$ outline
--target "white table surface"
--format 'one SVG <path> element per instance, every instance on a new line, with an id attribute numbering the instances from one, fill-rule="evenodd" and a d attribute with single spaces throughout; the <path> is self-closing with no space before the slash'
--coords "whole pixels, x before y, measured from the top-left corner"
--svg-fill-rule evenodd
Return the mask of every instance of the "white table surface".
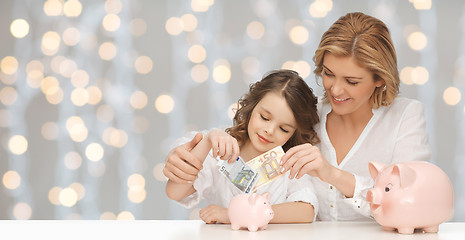
<path id="1" fill-rule="evenodd" d="M 110 240 L 117 239 L 129 239 L 133 240 L 146 239 L 156 240 L 193 239 L 213 239 L 217 240 L 228 239 L 263 239 L 270 240 L 277 239 L 284 240 L 307 239 L 329 240 L 336 239 L 354 239 L 387 240 L 400 239 L 404 240 L 415 239 L 426 239 L 431 240 L 435 239 L 446 240 L 450 239 L 458 240 L 465 239 L 465 222 L 444 223 L 440 225 L 439 233 L 422 233 L 418 232 L 408 235 L 390 231 L 385 231 L 375 222 L 318 222 L 307 224 L 269 224 L 268 229 L 255 232 L 250 232 L 246 230 L 231 230 L 230 225 L 216 224 L 206 224 L 199 220 L 147 220 L 125 221 L 57 220 L 34 220 L 30 221 L 2 220 L 0 224 L 0 239 L 38 239 L 42 240 L 61 239 L 106 239 Z"/>

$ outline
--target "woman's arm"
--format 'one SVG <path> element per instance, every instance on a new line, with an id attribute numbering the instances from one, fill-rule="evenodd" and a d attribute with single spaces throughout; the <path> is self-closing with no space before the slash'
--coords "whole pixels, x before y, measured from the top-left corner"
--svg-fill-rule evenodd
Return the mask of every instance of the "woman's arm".
<path id="1" fill-rule="evenodd" d="M 353 174 L 337 168 L 331 165 L 321 153 L 317 147 L 308 143 L 306 144 L 298 145 L 288 150 L 282 159 L 282 172 L 286 171 L 290 169 L 289 177 L 300 179 L 305 173 L 311 176 L 320 178 L 321 180 L 330 184 L 337 188 L 341 193 L 350 198 L 354 195 L 355 183 L 355 178 Z"/>
<path id="2" fill-rule="evenodd" d="M 211 147 L 207 138 L 202 138 L 199 142 L 195 144 L 191 143 L 195 140 L 193 140 L 189 143 L 180 146 L 174 149 L 169 155 L 166 162 L 164 172 L 169 179 L 166 185 L 166 193 L 169 198 L 173 200 L 180 200 L 192 194 L 196 191 L 193 186 L 193 182 L 197 177 L 199 172 L 203 167 L 203 162 L 207 155 Z M 200 133 L 198 133 L 194 139 L 199 138 Z M 189 151 L 189 145 L 193 148 Z M 177 179 L 183 179 L 181 181 Z"/>
<path id="3" fill-rule="evenodd" d="M 236 158 L 239 156 L 239 148 L 237 140 L 222 130 L 215 129 L 212 130 L 196 144 L 190 144 L 191 150 L 186 145 L 182 145 L 172 151 L 167 160 L 164 171 L 166 175 L 169 179 L 166 186 L 166 193 L 169 198 L 175 200 L 180 200 L 196 192 L 196 191 L 192 184 L 197 177 L 199 172 L 203 167 L 203 162 L 212 148 L 214 158 L 219 157 L 225 160 L 232 156 Z M 197 159 L 197 161 L 189 161 L 186 159 Z M 188 179 L 183 181 L 175 181 L 178 179 Z M 198 133 L 194 139 L 199 137 L 200 133 Z M 201 160 L 199 165 L 198 160 Z"/>
<path id="4" fill-rule="evenodd" d="M 313 221 L 315 213 L 314 208 L 310 203 L 302 202 L 288 202 L 284 203 L 272 205 L 274 213 L 274 218 L 269 223 L 310 223 Z"/>

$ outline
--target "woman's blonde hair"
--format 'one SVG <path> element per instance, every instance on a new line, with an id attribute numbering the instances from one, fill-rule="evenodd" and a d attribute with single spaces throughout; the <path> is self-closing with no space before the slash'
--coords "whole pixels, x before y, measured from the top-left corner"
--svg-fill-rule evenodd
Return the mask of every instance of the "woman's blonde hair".
<path id="1" fill-rule="evenodd" d="M 323 66 L 324 57 L 326 53 L 330 53 L 338 57 L 353 57 L 358 64 L 373 73 L 373 79 L 384 83 L 381 87 L 377 87 L 372 94 L 371 99 L 374 108 L 390 105 L 398 94 L 400 81 L 395 50 L 389 31 L 385 24 L 378 19 L 358 12 L 354 12 L 341 17 L 323 34 L 318 48 L 315 52 L 313 59 L 316 66 L 314 72 L 316 76 L 321 77 Z M 325 101 L 327 101 L 325 92 Z"/>
<path id="2" fill-rule="evenodd" d="M 250 85 L 249 92 L 239 99 L 238 103 L 238 108 L 233 119 L 233 127 L 227 128 L 225 131 L 238 140 L 239 145 L 243 145 L 249 139 L 248 132 L 248 126 L 252 112 L 255 107 L 262 98 L 269 92 L 275 92 L 283 96 L 293 113 L 297 124 L 297 128 L 292 136 L 283 146 L 283 150 L 286 151 L 290 148 L 305 143 L 317 144 L 320 141 L 313 126 L 318 123 L 319 119 L 317 111 L 317 100 L 312 90 L 298 74 L 297 72 L 290 70 L 276 70 L 268 73 L 259 81 Z"/>

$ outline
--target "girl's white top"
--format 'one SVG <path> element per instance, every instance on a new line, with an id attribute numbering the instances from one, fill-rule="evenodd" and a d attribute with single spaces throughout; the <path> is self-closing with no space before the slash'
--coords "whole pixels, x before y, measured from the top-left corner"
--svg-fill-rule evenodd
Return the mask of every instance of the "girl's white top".
<path id="1" fill-rule="evenodd" d="M 231 183 L 229 179 L 219 172 L 218 160 L 208 154 L 204 162 L 203 167 L 193 185 L 196 190 L 193 194 L 177 202 L 187 208 L 191 208 L 199 203 L 201 199 L 205 199 L 208 203 L 218 205 L 227 208 L 232 197 L 242 193 L 238 188 Z M 318 210 L 318 201 L 314 191 L 310 177 L 306 175 L 300 179 L 289 180 L 289 171 L 276 179 L 261 187 L 256 192 L 260 194 L 266 192 L 270 192 L 270 203 L 275 204 L 299 201 L 309 203 L 314 206 L 315 214 L 315 220 Z M 175 145 L 179 145 L 191 140 L 195 136 L 196 132 L 191 132 L 184 137 L 176 141 Z M 204 136 L 207 132 L 203 132 Z"/>
<path id="2" fill-rule="evenodd" d="M 339 165 L 337 163 L 336 152 L 329 139 L 326 129 L 327 114 L 331 112 L 331 105 L 318 103 L 318 109 L 320 120 L 315 129 L 321 141 L 318 146 L 321 152 L 332 165 L 338 168 L 351 173 L 355 176 L 356 184 L 353 198 L 347 198 L 334 187 L 318 178 L 312 178 L 319 204 L 319 211 L 316 220 L 331 221 L 360 220 L 372 220 L 369 204 L 366 200 L 367 191 L 375 184 L 369 172 L 368 163 L 372 161 L 388 164 L 404 161 L 430 161 L 431 153 L 427 135 L 423 104 L 418 101 L 401 97 L 397 97 L 391 106 L 383 106 L 377 109 L 373 109 L 373 116 L 351 149 Z"/>

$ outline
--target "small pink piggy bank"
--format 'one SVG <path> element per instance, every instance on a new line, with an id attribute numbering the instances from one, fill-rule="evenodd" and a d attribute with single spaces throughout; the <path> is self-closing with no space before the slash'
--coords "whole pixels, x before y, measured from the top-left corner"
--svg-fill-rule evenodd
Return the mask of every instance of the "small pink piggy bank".
<path id="1" fill-rule="evenodd" d="M 382 225 L 384 230 L 393 230 L 397 229 L 399 233 L 409 234 L 413 233 L 415 229 L 422 229 L 426 232 L 438 232 L 440 223 L 448 220 L 453 214 L 453 188 L 447 175 L 438 167 L 431 163 L 420 161 L 410 161 L 385 166 L 384 164 L 373 162 L 369 162 L 369 170 L 372 177 L 375 181 L 374 187 L 367 192 L 367 200 L 370 204 L 372 214 L 377 222 Z"/>
<path id="2" fill-rule="evenodd" d="M 246 194 L 244 193 L 236 196 L 231 199 L 228 209 L 228 214 L 231 224 L 232 230 L 237 230 L 242 227 L 246 227 L 250 231 L 256 231 L 259 229 L 266 229 L 269 222 L 274 216 L 274 214 L 269 201 L 271 195 L 267 192 L 261 194 L 254 193 L 250 194 Z"/>

